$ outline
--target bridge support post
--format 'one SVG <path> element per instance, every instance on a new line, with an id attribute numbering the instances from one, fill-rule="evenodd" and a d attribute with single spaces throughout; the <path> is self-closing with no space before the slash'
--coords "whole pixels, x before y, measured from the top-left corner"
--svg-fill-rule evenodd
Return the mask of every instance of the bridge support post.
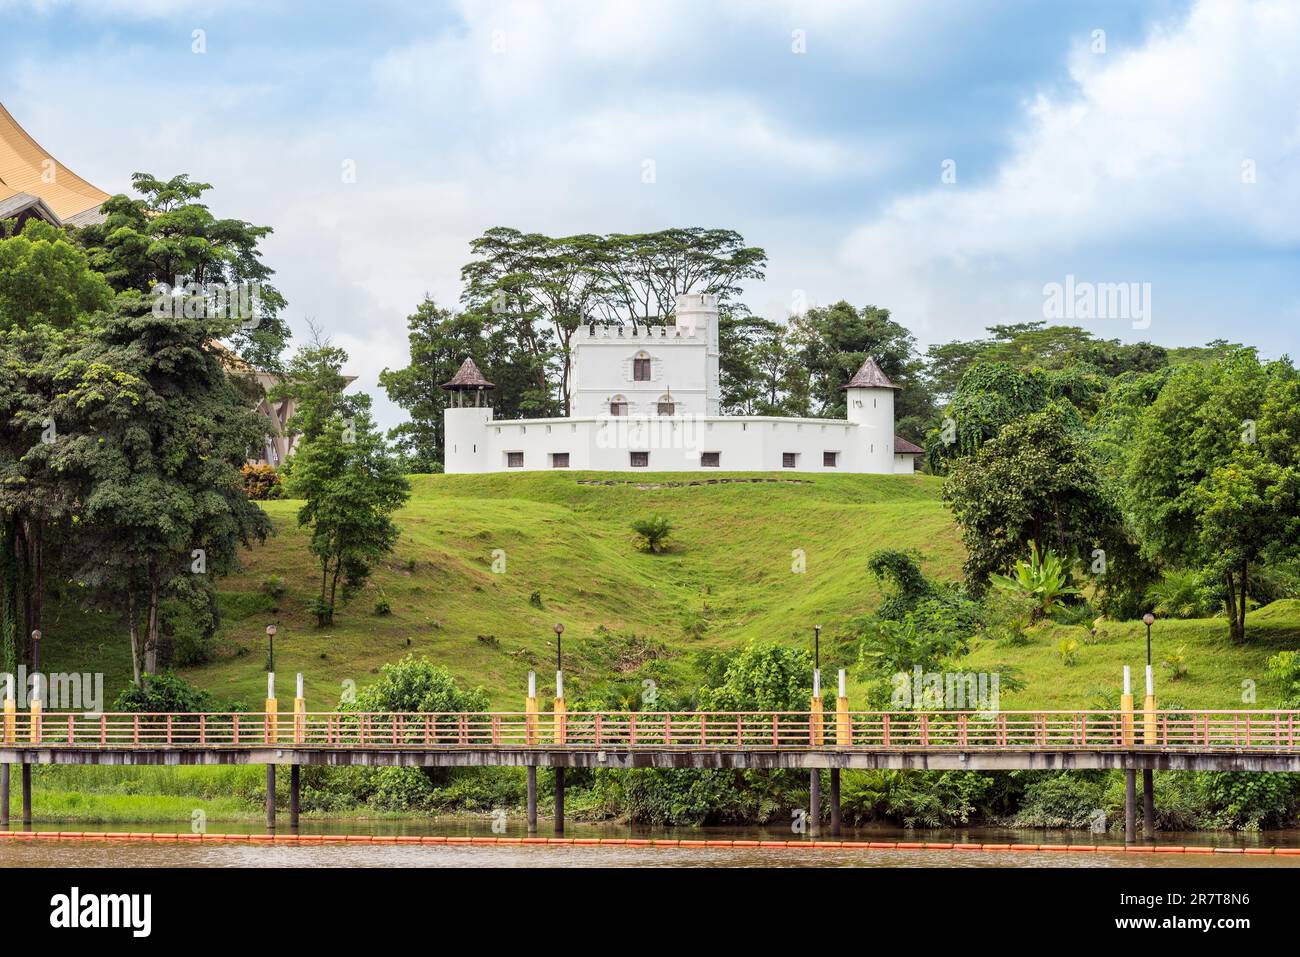
<path id="1" fill-rule="evenodd" d="M 1153 770 L 1149 769 L 1143 769 L 1143 789 L 1144 793 L 1143 810 L 1143 836 L 1145 840 L 1154 841 L 1155 837 L 1155 814 Z"/>
<path id="2" fill-rule="evenodd" d="M 300 765 L 295 763 L 290 766 L 290 826 L 292 830 L 297 831 L 299 826 L 300 802 Z"/>
<path id="3" fill-rule="evenodd" d="M 1156 711 L 1152 668 L 1149 663 L 1146 668 L 1146 693 L 1144 701 L 1143 744 L 1155 747 L 1158 743 Z M 1143 769 L 1143 780 L 1144 799 L 1143 806 L 1143 835 L 1146 840 L 1155 841 L 1154 772 L 1150 769 Z"/>
<path id="4" fill-rule="evenodd" d="M 527 833 L 534 836 L 537 832 L 537 769 L 535 765 L 530 765 L 526 767 L 527 777 Z"/>
<path id="5" fill-rule="evenodd" d="M 555 768 L 555 833 L 561 836 L 564 832 L 564 808 L 565 768 L 561 766 Z"/>
<path id="6" fill-rule="evenodd" d="M 1136 842 L 1136 770 L 1131 768 L 1125 770 L 1126 781 L 1125 796 L 1125 844 L 1132 844 Z"/>
<path id="7" fill-rule="evenodd" d="M 274 830 L 276 825 L 275 764 L 266 764 L 266 778 L 267 782 L 265 807 L 266 811 L 266 825 L 268 830 Z"/>
<path id="8" fill-rule="evenodd" d="M 7 762 L 0 766 L 0 827 L 8 828 L 10 821 L 10 766 Z"/>
<path id="9" fill-rule="evenodd" d="M 22 814 L 24 829 L 30 829 L 33 821 L 32 810 L 31 785 L 31 765 L 25 762 L 21 765 L 22 771 L 22 799 L 23 809 Z"/>
<path id="10" fill-rule="evenodd" d="M 840 780 L 840 768 L 831 768 L 830 773 L 830 824 L 831 836 L 837 838 L 841 836 Z"/>
<path id="11" fill-rule="evenodd" d="M 810 837 L 820 837 L 820 813 L 821 805 L 820 782 L 820 770 L 815 768 L 810 771 L 810 805 L 808 823 L 808 832 Z"/>

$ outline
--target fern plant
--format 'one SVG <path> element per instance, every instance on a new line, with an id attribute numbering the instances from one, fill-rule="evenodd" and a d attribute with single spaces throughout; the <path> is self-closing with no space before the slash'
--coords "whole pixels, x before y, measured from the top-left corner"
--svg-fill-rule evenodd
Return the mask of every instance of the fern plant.
<path id="1" fill-rule="evenodd" d="M 1201 573 L 1193 569 L 1182 570 L 1168 569 L 1163 572 L 1161 580 L 1147 588 L 1146 597 L 1154 611 L 1162 617 L 1184 619 L 1201 617 L 1206 613 L 1209 604 Z"/>

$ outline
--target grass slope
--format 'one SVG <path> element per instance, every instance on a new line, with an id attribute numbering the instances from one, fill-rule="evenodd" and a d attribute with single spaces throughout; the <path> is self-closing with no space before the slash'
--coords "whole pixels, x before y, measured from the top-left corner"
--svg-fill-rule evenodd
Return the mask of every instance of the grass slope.
<path id="1" fill-rule="evenodd" d="M 245 571 L 220 583 L 223 618 L 214 662 L 181 673 L 222 700 L 239 700 L 258 708 L 265 691 L 265 625 L 277 620 L 276 658 L 282 700 L 291 696 L 291 675 L 304 673 L 309 709 L 333 708 L 345 680 L 367 685 L 380 666 L 413 651 L 445 665 L 466 685 L 484 685 L 497 709 L 521 708 L 528 669 L 536 669 L 545 696 L 554 665 L 554 623 L 563 621 L 566 672 L 573 691 L 606 678 L 622 666 L 601 629 L 664 643 L 685 671 L 687 651 L 734 648 L 758 637 L 808 645 L 813 624 L 823 624 L 823 667 L 851 664 L 847 643 L 853 620 L 877 607 L 881 589 L 865 568 L 866 556 L 881 547 L 918 549 L 930 577 L 957 580 L 964 553 L 949 514 L 940 502 L 940 481 L 927 476 L 820 475 L 796 481 L 787 473 L 710 475 L 733 482 L 707 484 L 682 474 L 521 473 L 504 475 L 415 476 L 410 504 L 396 517 L 403 532 L 395 553 L 376 573 L 364 594 L 339 610 L 335 626 L 317 630 L 306 607 L 318 589 L 318 570 L 295 519 L 299 502 L 266 502 L 278 534 L 245 555 Z M 1122 664 L 1131 664 L 1138 681 L 1145 658 L 1145 631 L 1139 623 L 1118 623 L 1097 644 L 1086 644 L 1087 629 L 1049 624 L 1036 629 L 1025 647 L 978 644 L 964 666 L 980 672 L 1007 665 L 1017 668 L 1026 690 L 1003 696 L 1003 708 L 1076 708 L 1091 705 L 1097 689 L 1116 690 Z M 1300 647 L 1300 602 L 1281 602 L 1250 615 L 1248 646 L 1231 646 L 1222 621 L 1160 622 L 1156 627 L 1156 660 L 1185 644 L 1190 675 L 1173 685 L 1158 677 L 1161 700 L 1196 706 L 1241 707 L 1242 681 L 1259 683 L 1259 707 L 1273 704 L 1264 683 L 1265 659 L 1278 649 Z M 46 663 L 53 670 L 104 671 L 108 701 L 129 678 L 129 650 L 118 623 L 81 613 L 63 602 L 47 626 Z M 674 524 L 671 552 L 651 556 L 637 551 L 629 523 L 656 511 Z M 1066 636 L 1079 640 L 1077 665 L 1061 665 L 1056 646 Z M 261 593 L 264 578 L 283 574 L 287 590 L 278 600 Z M 388 598 L 393 614 L 381 617 L 372 610 L 379 594 Z M 796 548 L 806 555 L 806 572 L 791 571 Z M 492 572 L 495 549 L 505 552 L 505 572 Z"/>

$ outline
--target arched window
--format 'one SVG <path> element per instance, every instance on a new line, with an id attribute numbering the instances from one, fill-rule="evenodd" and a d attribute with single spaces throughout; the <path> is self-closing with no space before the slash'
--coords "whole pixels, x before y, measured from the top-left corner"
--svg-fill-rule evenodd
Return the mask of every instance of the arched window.
<path id="1" fill-rule="evenodd" d="M 609 414 L 612 416 L 628 416 L 628 402 L 625 396 L 621 395 L 617 395 L 611 398 L 609 405 Z"/>
<path id="2" fill-rule="evenodd" d="M 675 413 L 675 402 L 673 398 L 670 394 L 665 394 L 660 396 L 657 402 L 657 414 L 661 416 L 673 416 Z"/>

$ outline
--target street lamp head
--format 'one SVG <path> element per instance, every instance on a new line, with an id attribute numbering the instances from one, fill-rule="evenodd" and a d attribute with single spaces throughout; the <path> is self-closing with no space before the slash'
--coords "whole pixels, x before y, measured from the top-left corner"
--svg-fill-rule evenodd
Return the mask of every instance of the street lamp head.
<path id="1" fill-rule="evenodd" d="M 33 641 L 40 642 L 42 635 L 40 629 L 32 630 L 31 636 Z"/>
<path id="2" fill-rule="evenodd" d="M 275 624 L 271 624 L 266 627 L 266 633 L 269 637 L 273 637 L 277 632 L 277 627 Z"/>
<path id="3" fill-rule="evenodd" d="M 1155 620 L 1155 616 L 1149 612 L 1143 616 L 1142 621 L 1149 627 L 1154 624 Z"/>
<path id="4" fill-rule="evenodd" d="M 564 631 L 564 625 L 561 623 L 555 623 L 554 630 L 557 635 L 561 635 Z"/>

